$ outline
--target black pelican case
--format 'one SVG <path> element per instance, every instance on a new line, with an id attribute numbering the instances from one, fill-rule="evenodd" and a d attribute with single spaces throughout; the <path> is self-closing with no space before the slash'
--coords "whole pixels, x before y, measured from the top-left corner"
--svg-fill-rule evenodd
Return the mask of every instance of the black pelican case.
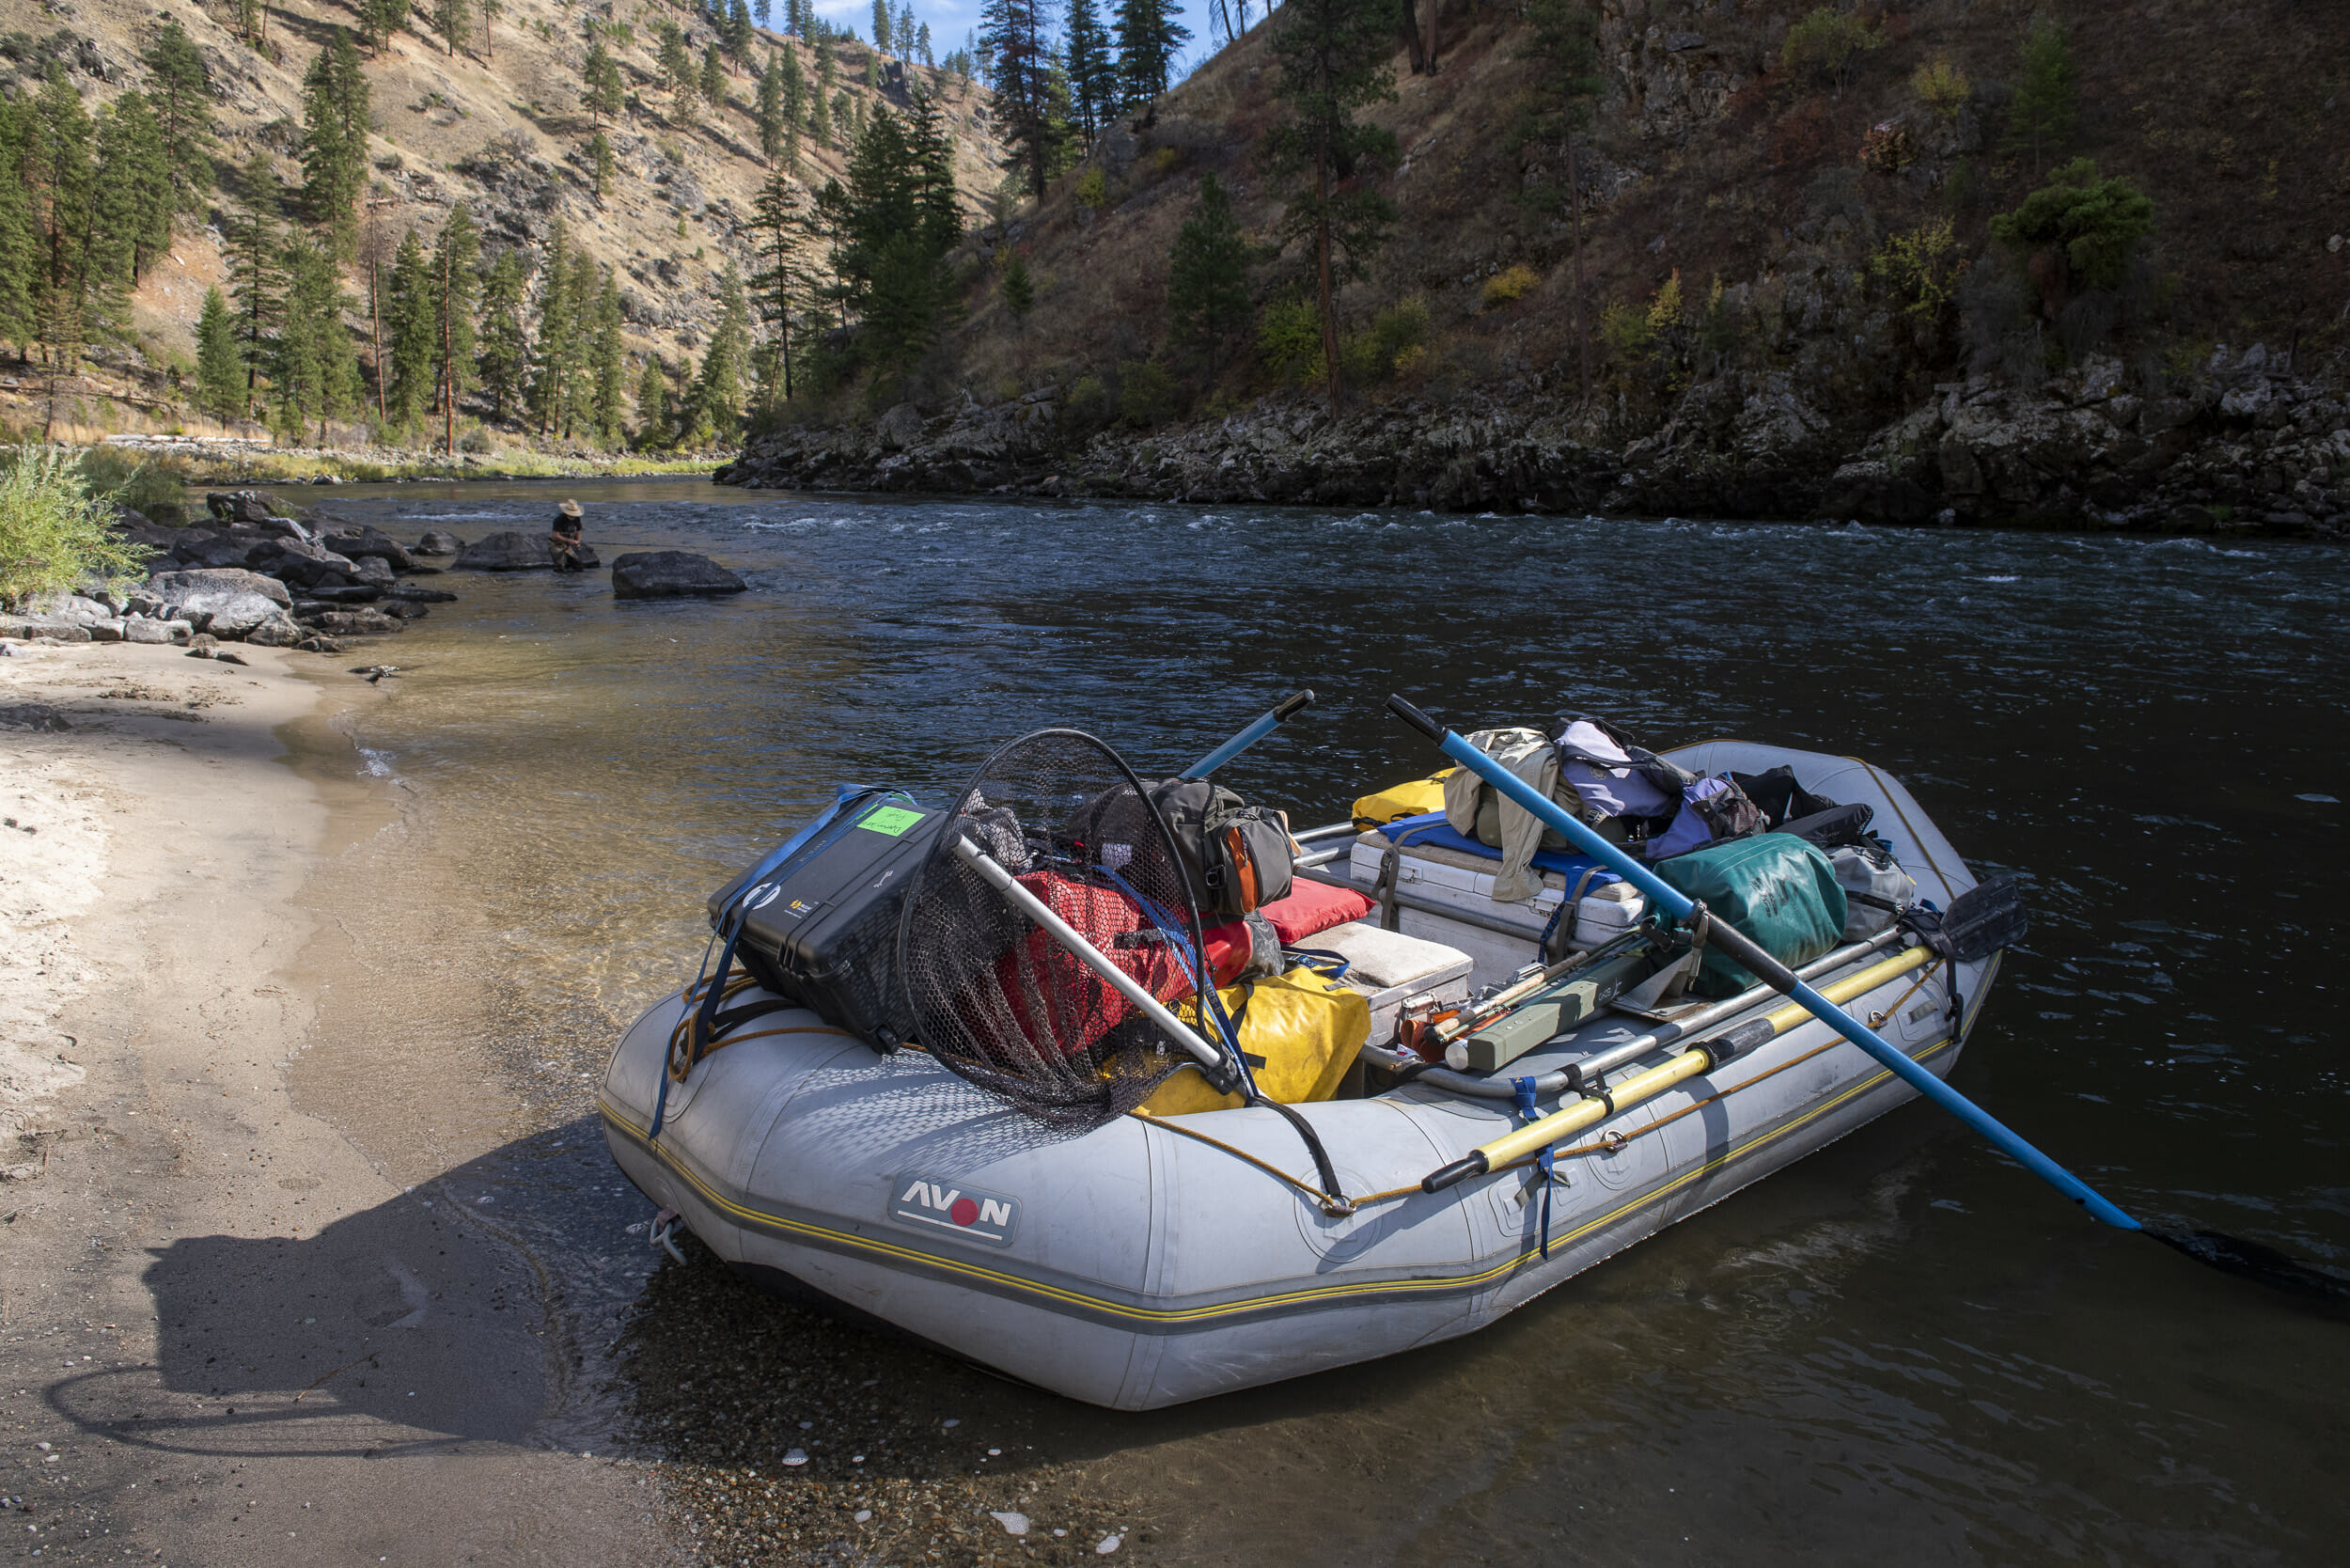
<path id="1" fill-rule="evenodd" d="M 947 814 L 876 801 L 831 842 L 790 868 L 771 890 L 754 889 L 735 957 L 764 986 L 886 1051 L 911 1036 L 913 1026 L 897 960 L 897 943 L 902 902 Z M 756 863 L 711 896 L 706 907 L 715 929 L 750 881 Z"/>

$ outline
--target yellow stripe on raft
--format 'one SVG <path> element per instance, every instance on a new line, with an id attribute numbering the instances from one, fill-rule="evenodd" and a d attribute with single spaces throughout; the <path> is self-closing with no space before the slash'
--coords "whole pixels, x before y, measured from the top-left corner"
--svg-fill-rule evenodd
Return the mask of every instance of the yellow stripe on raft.
<path id="1" fill-rule="evenodd" d="M 1608 1101 L 1587 1098 L 1480 1146 L 1489 1169 L 1496 1169 L 1559 1141 L 1612 1115 Z M 1613 1110 L 1622 1110 L 1710 1070 L 1715 1060 L 1701 1045 L 1622 1083 L 1612 1090 Z M 1823 996 L 1840 1005 L 1928 962 L 1933 956 L 1928 949 L 1914 948 L 1820 989 Z M 1775 1037 L 1811 1016 L 1800 1003 L 1790 1003 L 1766 1015 Z"/>

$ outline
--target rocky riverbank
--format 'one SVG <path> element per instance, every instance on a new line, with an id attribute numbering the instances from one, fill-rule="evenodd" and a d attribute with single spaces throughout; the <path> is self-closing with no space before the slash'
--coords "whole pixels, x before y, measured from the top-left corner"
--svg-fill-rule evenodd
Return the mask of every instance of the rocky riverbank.
<path id="1" fill-rule="evenodd" d="M 90 584 L 74 593 L 47 596 L 0 617 L 0 636 L 36 641 L 171 644 L 208 653 L 229 642 L 327 653 L 340 652 L 347 638 L 398 633 L 459 594 L 421 581 L 448 570 L 501 572 L 556 569 L 554 542 L 546 531 L 500 531 L 472 541 L 434 528 L 406 546 L 376 528 L 342 523 L 285 505 L 266 492 L 210 493 L 207 521 L 182 527 L 162 526 L 126 508 L 118 511 L 116 532 L 152 552 L 149 578 L 138 585 Z M 676 550 L 623 556 L 613 563 L 615 595 L 634 599 L 741 592 L 743 581 L 702 557 Z M 592 547 L 581 544 L 569 548 L 569 569 L 597 569 L 603 564 Z"/>
<path id="2" fill-rule="evenodd" d="M 2150 396 L 2114 360 L 2095 358 L 2029 391 L 1989 375 L 1937 384 L 1935 399 L 1872 429 L 1841 424 L 1810 401 L 1792 374 L 1730 374 L 1688 389 L 1660 425 L 1627 439 L 1606 416 L 1580 414 L 1535 390 L 1433 404 L 1407 399 L 1331 417 L 1319 400 L 1278 394 L 1238 415 L 1150 432 L 1073 431 L 1063 389 L 1047 387 L 1005 403 L 931 410 L 901 403 L 870 423 L 784 428 L 756 438 L 716 478 L 746 487 L 950 493 L 1017 492 L 1076 497 L 1797 520 L 1826 517 L 1885 524 L 2009 525 L 2339 537 L 2350 532 L 2350 421 L 2341 391 L 2288 374 L 2259 345 L 2238 356 L 2221 350 L 2187 389 Z"/>

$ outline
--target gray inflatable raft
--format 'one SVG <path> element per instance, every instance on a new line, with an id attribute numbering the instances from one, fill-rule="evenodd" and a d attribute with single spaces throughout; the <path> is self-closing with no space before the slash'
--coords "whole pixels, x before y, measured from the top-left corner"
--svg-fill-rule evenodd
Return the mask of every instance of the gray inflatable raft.
<path id="1" fill-rule="evenodd" d="M 1622 1095 L 1637 1077 L 1703 1042 L 1777 1015 L 1770 1040 L 1598 1120 L 1559 1145 L 1545 1207 L 1539 1171 L 1520 1165 L 1430 1195 L 1420 1178 L 1523 1122 L 1504 1090 L 1471 1074 L 1433 1074 L 1384 1092 L 1298 1106 L 1320 1135 L 1354 1212 L 1331 1214 L 1296 1133 L 1274 1111 L 1247 1108 L 1162 1120 L 1127 1117 L 1079 1137 L 1046 1130 L 911 1049 L 885 1056 L 810 1012 L 788 1010 L 756 1020 L 670 1089 L 659 1138 L 646 1136 L 680 996 L 656 1004 L 629 1030 L 612 1058 L 599 1098 L 611 1150 L 625 1173 L 733 1267 L 791 1295 L 822 1297 L 1009 1375 L 1105 1407 L 1148 1409 L 1396 1353 L 1475 1330 L 1616 1252 L 1880 1116 L 1913 1091 L 1826 1027 L 1761 990 L 1680 1020 L 1681 1036 L 1614 1065 L 1606 1085 Z M 1936 1073 L 1947 1074 L 1980 1008 L 1998 958 L 1958 966 L 1955 1013 L 1949 972 L 1891 933 L 1806 967 L 1814 983 Z M 1874 825 L 1926 898 L 1944 907 L 1975 879 L 1904 789 L 1863 762 L 1723 741 L 1671 754 L 1693 771 L 1758 773 L 1784 761 L 1818 794 L 1875 807 Z M 1503 1070 L 1508 1077 L 1559 1076 L 1656 1033 L 1653 1021 L 1606 1012 Z M 1422 913 L 1404 929 L 1441 942 L 1445 917 Z M 1491 956 L 1490 922 L 1457 932 Z"/>

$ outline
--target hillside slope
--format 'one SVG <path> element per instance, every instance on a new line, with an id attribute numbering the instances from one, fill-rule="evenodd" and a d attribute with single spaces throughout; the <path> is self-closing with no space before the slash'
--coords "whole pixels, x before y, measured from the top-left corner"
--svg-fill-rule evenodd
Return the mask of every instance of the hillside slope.
<path id="1" fill-rule="evenodd" d="M 1340 330 L 1418 338 L 1355 383 L 1343 419 L 1249 351 L 1218 375 L 1165 339 L 1167 259 L 1203 173 L 1216 173 L 1256 237 L 1272 233 L 1281 206 L 1255 154 L 1278 112 L 1267 24 L 1206 64 L 1142 118 L 1109 133 L 1041 205 L 977 243 L 1029 268 L 1038 300 L 1024 321 L 984 288 L 909 414 L 877 434 L 831 409 L 750 447 L 735 477 L 765 483 L 1026 484 L 1108 493 L 1790 514 L 2164 522 L 2296 513 L 2311 527 L 2350 510 L 2350 436 L 2338 439 L 2350 275 L 2350 166 L 2340 130 L 2350 102 L 2350 55 L 2331 8 L 2276 3 L 2249 14 L 2184 0 L 2077 0 L 2063 12 L 2077 92 L 2076 122 L 2035 150 L 2015 140 L 2022 41 L 2040 8 L 2018 0 L 1935 0 L 1856 14 L 1868 36 L 1844 82 L 1787 65 L 1784 44 L 1809 0 L 1599 5 L 1597 112 L 1578 152 L 1591 385 L 1584 397 L 1574 322 L 1574 266 L 1558 143 L 1528 129 L 1555 87 L 1513 7 L 1447 10 L 1439 71 L 1420 75 L 1397 53 L 1398 99 L 1371 115 L 1396 133 L 1400 161 L 1374 180 L 1402 213 L 1391 238 L 1339 301 Z M 2040 261 L 1995 243 L 1990 223 L 2079 155 L 2153 197 L 2155 225 L 2111 288 L 2046 287 Z M 1294 245 L 1250 274 L 1260 312 L 1304 290 L 1307 259 Z M 1946 66 L 1938 106 L 1920 94 L 1919 68 Z M 1088 169 L 1101 175 L 1099 206 L 1079 200 Z M 1902 258 L 1925 255 L 1925 289 Z"/>
<path id="2" fill-rule="evenodd" d="M 430 244 L 456 202 L 468 202 L 489 254 L 518 246 L 534 267 L 558 218 L 573 246 L 616 272 L 621 287 L 630 389 L 648 353 L 675 370 L 703 345 L 717 317 L 717 280 L 728 262 L 754 273 L 746 223 L 770 167 L 759 149 L 756 78 L 735 66 L 724 110 L 676 118 L 660 85 L 654 23 L 665 18 L 684 29 L 697 58 L 713 35 L 699 7 L 505 0 L 486 44 L 477 18 L 471 47 L 451 56 L 418 10 L 381 52 L 362 57 L 371 94 L 367 250 L 388 257 L 411 227 Z M 132 341 L 90 346 L 87 371 L 66 386 L 65 431 L 91 435 L 111 430 L 210 429 L 178 396 L 195 357 L 194 329 L 207 286 L 226 285 L 222 220 L 243 212 L 240 169 L 254 148 L 266 149 L 282 181 L 301 181 L 302 77 L 336 28 L 358 28 L 352 6 L 294 0 L 267 7 L 267 48 L 258 50 L 235 36 L 233 7 L 174 11 L 202 52 L 215 99 L 220 182 L 205 225 L 183 225 L 170 254 L 135 290 Z M 39 7 L 11 3 L 0 17 L 0 85 L 18 92 L 37 86 L 52 59 L 63 66 L 89 111 L 147 81 L 139 56 L 157 13 L 133 0 L 63 0 Z M 999 179 L 1000 151 L 985 122 L 984 94 L 953 73 L 903 66 L 936 96 L 956 147 L 958 180 L 974 213 Z M 588 22 L 603 24 L 633 104 L 604 127 L 619 165 L 603 201 L 596 200 L 581 82 Z M 903 76 L 864 86 L 866 45 L 841 45 L 840 89 L 870 108 L 906 98 Z M 0 382 L 0 419 L 39 430 L 44 410 L 14 376 Z M 845 168 L 846 153 L 803 138 L 805 181 L 813 188 Z M 760 29 L 748 58 L 755 69 L 776 49 L 797 49 L 808 80 L 816 79 L 814 50 L 801 41 Z M 364 261 L 345 273 L 357 307 L 349 318 L 364 360 L 369 358 Z M 363 420 L 329 429 L 337 443 L 364 446 L 373 434 Z"/>

